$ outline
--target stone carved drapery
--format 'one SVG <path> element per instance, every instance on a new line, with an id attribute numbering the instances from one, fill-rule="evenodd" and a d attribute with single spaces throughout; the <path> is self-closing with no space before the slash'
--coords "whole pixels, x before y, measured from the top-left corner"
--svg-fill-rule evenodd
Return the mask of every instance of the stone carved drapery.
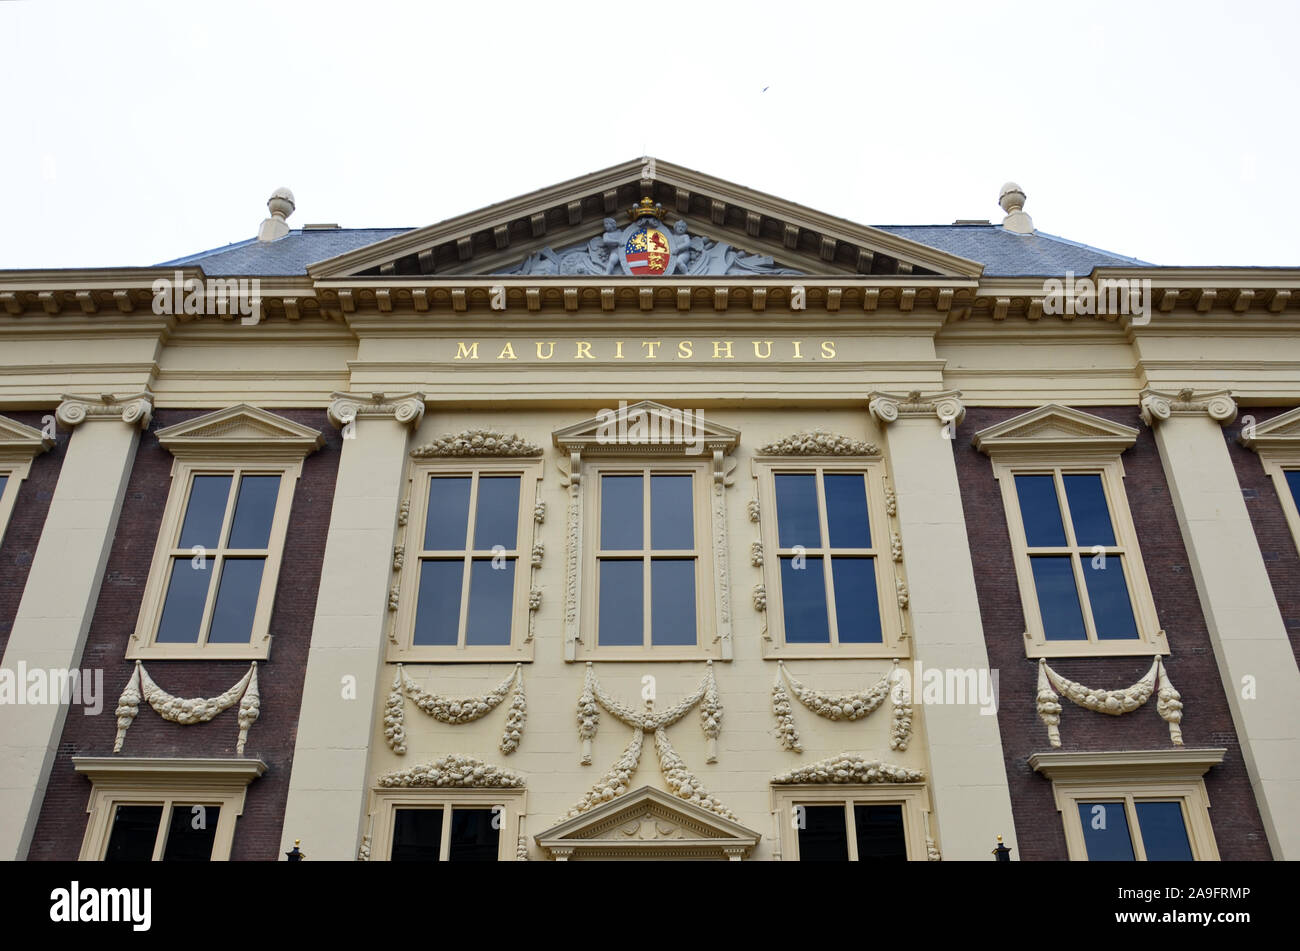
<path id="1" fill-rule="evenodd" d="M 239 732 L 236 749 L 237 755 L 243 755 L 249 730 L 260 714 L 260 696 L 257 678 L 257 662 L 252 662 L 249 669 L 237 683 L 216 697 L 190 699 L 178 698 L 159 688 L 144 668 L 141 662 L 137 660 L 131 675 L 120 696 L 116 710 L 117 724 L 114 752 L 121 752 L 127 731 L 137 715 L 141 699 L 146 702 L 165 720 L 182 725 L 190 725 L 209 721 L 238 702 L 238 716 Z"/>
<path id="2" fill-rule="evenodd" d="M 1100 713 L 1117 716 L 1132 712 L 1145 704 L 1155 692 L 1157 696 L 1157 713 L 1168 723 L 1172 743 L 1182 745 L 1181 723 L 1182 715 L 1181 696 L 1169 679 L 1160 656 L 1156 655 L 1147 674 L 1130 687 L 1110 690 L 1089 688 L 1063 677 L 1048 665 L 1046 659 L 1040 659 L 1037 689 L 1037 707 L 1039 716 L 1047 726 L 1051 747 L 1061 747 L 1059 728 L 1061 709 L 1058 694 L 1067 698 L 1080 707 Z"/>
<path id="3" fill-rule="evenodd" d="M 581 765 L 591 765 L 591 742 L 598 729 L 600 707 L 624 723 L 651 733 L 677 722 L 700 703 L 701 724 L 708 743 L 708 763 L 715 763 L 717 758 L 717 745 L 723 709 L 719 699 L 712 661 L 708 660 L 705 675 L 696 691 L 665 711 L 639 713 L 607 694 L 599 684 L 592 663 L 587 663 L 583 690 L 578 702 L 579 737 L 582 742 Z"/>
<path id="4" fill-rule="evenodd" d="M 830 784 L 876 784 L 925 782 L 925 771 L 883 763 L 877 760 L 867 760 L 857 754 L 841 753 L 836 756 L 821 760 L 772 777 L 771 784 L 776 785 Z"/>
<path id="5" fill-rule="evenodd" d="M 802 752 L 798 733 L 795 729 L 790 700 L 783 681 L 788 681 L 790 692 L 810 711 L 823 718 L 834 721 L 843 720 L 854 721 L 865 717 L 879 708 L 888 696 L 893 702 L 893 717 L 891 726 L 890 749 L 905 752 L 911 735 L 913 713 L 910 696 L 903 678 L 898 678 L 898 660 L 894 659 L 892 668 L 874 684 L 860 692 L 840 695 L 830 694 L 808 688 L 794 678 L 782 662 L 778 662 L 776 681 L 772 690 L 773 713 L 777 721 L 777 734 L 783 749 L 793 752 Z"/>
<path id="6" fill-rule="evenodd" d="M 386 701 L 384 718 L 386 743 L 397 755 L 406 755 L 404 699 L 409 699 L 422 711 L 440 722 L 452 725 L 473 722 L 485 716 L 503 702 L 513 686 L 513 697 L 507 715 L 506 724 L 498 747 L 506 756 L 518 749 L 525 723 L 527 711 L 523 685 L 522 665 L 517 663 L 508 676 L 492 690 L 483 695 L 460 698 L 451 698 L 429 692 L 417 685 L 406 673 L 402 665 L 398 663 L 394 683 Z"/>
<path id="7" fill-rule="evenodd" d="M 491 765 L 471 756 L 463 754 L 449 754 L 436 761 L 388 772 L 378 777 L 377 786 L 389 788 L 522 788 L 525 784 L 524 778 L 517 773 L 504 767 Z"/>

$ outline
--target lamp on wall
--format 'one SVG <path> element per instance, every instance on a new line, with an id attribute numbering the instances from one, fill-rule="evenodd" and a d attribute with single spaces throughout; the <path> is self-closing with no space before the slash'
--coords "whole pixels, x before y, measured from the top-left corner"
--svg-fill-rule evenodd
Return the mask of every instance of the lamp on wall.
<path id="1" fill-rule="evenodd" d="M 1001 835 L 997 835 L 997 847 L 990 853 L 995 856 L 995 860 L 999 862 L 1009 862 L 1011 850 L 1005 846 Z"/>
<path id="2" fill-rule="evenodd" d="M 295 839 L 295 843 L 292 850 L 285 853 L 287 861 L 295 862 L 296 861 L 302 861 L 306 857 L 299 847 L 301 839 Z"/>

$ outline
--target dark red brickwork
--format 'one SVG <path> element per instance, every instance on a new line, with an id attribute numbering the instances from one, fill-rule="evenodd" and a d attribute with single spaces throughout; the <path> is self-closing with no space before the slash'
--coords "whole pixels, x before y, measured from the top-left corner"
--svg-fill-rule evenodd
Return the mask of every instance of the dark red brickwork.
<path id="1" fill-rule="evenodd" d="M 54 492 L 71 433 L 65 429 L 56 429 L 56 443 L 49 451 L 37 455 L 33 460 L 28 477 L 21 485 L 0 549 L 0 656 L 3 656 Z M 52 417 L 54 409 L 45 411 L 9 412 L 3 415 L 38 430 L 44 430 L 46 418 Z"/>
<path id="2" fill-rule="evenodd" d="M 1172 652 L 1164 664 L 1184 703 L 1183 738 L 1187 747 L 1226 747 L 1225 760 L 1205 777 L 1217 847 L 1223 860 L 1268 860 L 1271 855 L 1248 778 L 1153 434 L 1140 420 L 1136 407 L 1084 408 L 1088 412 L 1139 429 L 1136 445 L 1123 454 L 1126 491 L 1155 605 Z M 1050 750 L 1046 728 L 1036 714 L 1037 661 L 1025 657 L 1023 632 L 1025 627 L 1001 493 L 989 459 L 970 445 L 973 433 L 1026 411 L 1022 409 L 972 408 L 959 429 L 954 449 L 990 663 L 999 673 L 999 721 L 1021 860 L 1064 860 L 1067 856 L 1062 819 L 1054 804 L 1051 783 L 1028 766 L 1030 753 Z M 1154 697 L 1140 710 L 1118 717 L 1096 714 L 1064 700 L 1060 728 L 1063 751 L 1172 748 L 1166 723 L 1156 714 Z M 1141 678 L 1150 667 L 1151 657 L 1062 659 L 1050 663 L 1065 676 L 1094 688 L 1126 687 Z"/>
<path id="3" fill-rule="evenodd" d="M 1237 422 L 1224 428 L 1224 435 L 1236 472 L 1267 570 L 1298 665 L 1300 665 L 1300 554 L 1284 513 L 1275 482 L 1265 471 L 1258 455 L 1237 442 L 1247 416 L 1253 417 L 1256 425 L 1261 425 L 1293 407 L 1275 408 L 1242 407 Z"/>
<path id="4" fill-rule="evenodd" d="M 273 860 L 277 858 L 308 651 L 340 449 L 340 435 L 321 410 L 275 410 L 279 414 L 322 431 L 327 445 L 307 457 L 294 499 L 270 627 L 273 638 L 270 659 L 258 665 L 261 700 L 260 717 L 251 728 L 245 756 L 265 760 L 268 772 L 249 785 L 244 811 L 237 823 L 231 857 L 237 860 Z M 69 711 L 28 859 L 76 860 L 83 840 L 91 782 L 73 771 L 72 755 L 111 756 L 116 729 L 114 707 L 134 664 L 124 659 L 130 634 L 134 631 L 169 487 L 173 458 L 152 433 L 206 412 L 159 410 L 140 443 L 81 666 L 104 669 L 104 708 L 99 716 L 84 716 L 76 706 Z M 144 702 L 126 737 L 122 756 L 234 757 L 238 733 L 237 708 L 232 707 L 206 724 L 183 726 L 164 721 Z M 146 668 L 161 688 L 180 697 L 215 697 L 239 680 L 248 669 L 247 661 L 147 661 Z"/>

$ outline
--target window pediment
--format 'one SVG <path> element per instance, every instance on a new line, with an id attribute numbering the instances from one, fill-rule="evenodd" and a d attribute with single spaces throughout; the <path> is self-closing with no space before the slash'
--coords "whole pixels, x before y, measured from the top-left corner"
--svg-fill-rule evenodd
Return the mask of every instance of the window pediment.
<path id="1" fill-rule="evenodd" d="M 319 431 L 254 406 L 242 403 L 159 430 L 156 434 L 160 444 L 177 457 L 217 454 L 275 454 L 301 458 L 324 445 L 324 437 Z"/>
<path id="2" fill-rule="evenodd" d="M 990 456 L 1075 454 L 1083 452 L 1117 456 L 1136 442 L 1138 430 L 1076 409 L 1052 403 L 980 431 L 973 436 L 974 447 Z"/>
<path id="3" fill-rule="evenodd" d="M 728 858 L 739 861 L 759 842 L 761 834 L 652 787 L 643 787 L 557 825 L 534 837 L 538 844 L 555 858 Z"/>
<path id="4" fill-rule="evenodd" d="M 1300 451 L 1300 406 L 1263 423 L 1244 427 L 1239 440 L 1242 445 L 1259 453 L 1270 451 Z"/>
<path id="5" fill-rule="evenodd" d="M 54 444 L 54 438 L 44 436 L 42 432 L 12 419 L 0 415 L 0 460 L 27 461 L 37 455 L 50 449 Z"/>
<path id="6" fill-rule="evenodd" d="M 705 419 L 698 411 L 674 408 L 648 399 L 633 404 L 600 411 L 596 416 L 554 431 L 553 436 L 555 445 L 571 455 L 697 455 L 731 451 L 739 444 L 740 431 Z"/>

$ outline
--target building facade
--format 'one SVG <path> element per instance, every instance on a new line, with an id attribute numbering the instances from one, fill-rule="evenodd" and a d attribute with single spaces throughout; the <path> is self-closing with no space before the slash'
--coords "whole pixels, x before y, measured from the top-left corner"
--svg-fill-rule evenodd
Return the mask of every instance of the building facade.
<path id="1" fill-rule="evenodd" d="M 300 843 L 308 858 L 341 860 L 822 859 L 987 860 L 1000 839 L 1017 859 L 1280 859 L 1300 857 L 1300 269 L 1159 267 L 1035 231 L 1017 186 L 1002 189 L 1003 221 L 867 228 L 679 167 L 645 158 L 421 229 L 289 228 L 293 196 L 279 190 L 256 239 L 153 267 L 0 272 L 0 790 L 0 856 L 16 859 L 276 859 Z"/>

